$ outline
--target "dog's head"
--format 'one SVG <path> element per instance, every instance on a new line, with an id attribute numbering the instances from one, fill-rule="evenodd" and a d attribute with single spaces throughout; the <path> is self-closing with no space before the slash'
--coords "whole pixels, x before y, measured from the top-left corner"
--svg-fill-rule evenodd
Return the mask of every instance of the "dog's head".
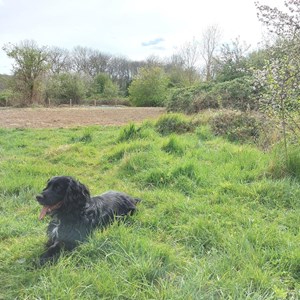
<path id="1" fill-rule="evenodd" d="M 68 176 L 57 176 L 52 178 L 48 181 L 47 185 L 40 195 L 36 196 L 37 201 L 43 206 L 40 214 L 39 219 L 43 219 L 46 214 L 50 214 L 61 210 L 67 213 L 74 212 L 74 213 L 79 212 L 84 209 L 87 199 L 89 199 L 90 195 L 88 188 L 84 185 L 77 181 L 73 178 Z"/>

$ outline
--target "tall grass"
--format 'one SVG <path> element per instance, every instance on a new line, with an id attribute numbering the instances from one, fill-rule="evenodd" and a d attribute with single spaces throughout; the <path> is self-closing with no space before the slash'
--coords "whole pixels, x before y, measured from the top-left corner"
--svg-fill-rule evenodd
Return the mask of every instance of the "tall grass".
<path id="1" fill-rule="evenodd" d="M 300 180 L 300 158 L 299 145 L 295 144 L 289 145 L 287 154 L 283 145 L 280 143 L 273 149 L 272 154 L 273 156 L 270 165 L 269 171 L 271 176 L 275 178 L 280 178 L 289 177 L 293 179 Z"/>
<path id="2" fill-rule="evenodd" d="M 140 126 L 130 125 L 120 128 L 92 127 L 54 130 L 50 129 L 38 130 L 1 129 L 0 134 L 0 199 L 0 274 L 1 282 L 0 299 L 296 299 L 300 297 L 299 206 L 300 190 L 298 181 L 287 178 L 273 178 L 268 176 L 269 166 L 273 159 L 272 154 L 265 153 L 250 145 L 233 144 L 219 137 L 214 137 L 206 125 L 179 135 L 173 131 L 161 133 L 157 123 L 145 123 Z M 55 265 L 39 268 L 34 268 L 34 262 L 44 249 L 46 222 L 38 221 L 39 206 L 35 200 L 35 195 L 40 192 L 48 178 L 55 175 L 72 175 L 87 185 L 94 195 L 110 189 L 120 190 L 142 198 L 138 213 L 121 224 L 115 224 L 103 232 L 97 231 L 88 242 L 80 246 L 72 253 L 65 253 Z"/>

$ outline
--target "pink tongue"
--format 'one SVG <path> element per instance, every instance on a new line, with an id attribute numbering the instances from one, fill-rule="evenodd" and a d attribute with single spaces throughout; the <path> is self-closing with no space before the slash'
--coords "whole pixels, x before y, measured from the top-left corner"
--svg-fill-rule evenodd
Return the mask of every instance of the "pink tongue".
<path id="1" fill-rule="evenodd" d="M 51 206 L 43 206 L 39 216 L 39 220 L 41 220 L 46 216 L 47 212 L 51 210 Z"/>

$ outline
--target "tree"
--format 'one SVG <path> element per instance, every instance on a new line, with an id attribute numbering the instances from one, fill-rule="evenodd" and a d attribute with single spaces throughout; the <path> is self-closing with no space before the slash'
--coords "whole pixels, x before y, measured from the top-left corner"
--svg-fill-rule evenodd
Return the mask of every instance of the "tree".
<path id="1" fill-rule="evenodd" d="M 113 83 L 108 74 L 102 73 L 96 76 L 93 83 L 93 92 L 94 96 L 103 97 L 101 98 L 111 99 L 118 96 L 118 87 L 117 85 Z"/>
<path id="2" fill-rule="evenodd" d="M 3 48 L 7 55 L 14 60 L 13 67 L 13 72 L 15 80 L 16 86 L 17 91 L 21 93 L 23 99 L 22 104 L 24 105 L 33 104 L 34 102 L 38 102 L 38 98 L 40 91 L 40 83 L 43 76 L 48 68 L 48 51 L 47 47 L 39 47 L 36 42 L 27 40 L 15 45 L 11 44 L 5 45 Z"/>
<path id="3" fill-rule="evenodd" d="M 53 47 L 49 49 L 48 54 L 49 69 L 52 74 L 57 74 L 64 73 L 72 71 L 71 70 L 72 65 L 69 51 L 68 50 L 57 47 Z"/>
<path id="4" fill-rule="evenodd" d="M 140 106 L 162 106 L 167 97 L 167 89 L 169 80 L 162 68 L 154 66 L 155 67 L 148 67 L 141 68 L 129 87 L 129 95 L 130 99 L 135 105 Z"/>
<path id="5" fill-rule="evenodd" d="M 216 80 L 222 82 L 245 76 L 248 73 L 246 55 L 251 45 L 247 45 L 245 42 L 241 42 L 239 36 L 230 44 L 226 43 L 222 45 L 220 51 L 220 55 L 216 59 L 216 70 L 217 68 L 216 76 Z"/>
<path id="6" fill-rule="evenodd" d="M 63 103 L 68 105 L 71 99 L 73 104 L 79 104 L 81 99 L 85 96 L 86 90 L 85 82 L 80 76 L 79 74 L 66 73 L 57 74 L 52 76 L 48 81 L 46 87 L 46 99 L 50 99 L 56 101 L 54 102 L 61 104 Z"/>
<path id="7" fill-rule="evenodd" d="M 173 56 L 173 61 L 177 60 L 176 61 L 176 66 L 181 65 L 187 76 L 190 84 L 191 85 L 196 82 L 199 78 L 198 72 L 200 61 L 199 62 L 200 56 L 200 52 L 199 43 L 194 37 L 193 40 L 189 42 L 187 42 L 182 46 L 178 52 L 178 53 Z"/>
<path id="8" fill-rule="evenodd" d="M 288 40 L 294 39 L 297 36 L 299 36 L 300 24 L 300 2 L 297 0 L 285 0 L 284 4 L 286 11 L 279 10 L 277 7 L 271 7 L 267 5 L 262 5 L 258 2 L 254 2 L 258 10 L 258 17 L 260 21 L 264 23 L 267 27 L 270 33 L 274 34 L 278 37 L 283 37 Z"/>
<path id="9" fill-rule="evenodd" d="M 210 81 L 214 76 L 213 68 L 216 51 L 218 47 L 221 36 L 220 28 L 216 25 L 211 25 L 204 31 L 202 35 L 202 39 L 200 45 L 200 54 L 202 58 L 204 61 L 204 69 L 205 77 L 206 81 Z"/>
<path id="10" fill-rule="evenodd" d="M 119 56 L 118 57 L 114 57 L 110 59 L 108 66 L 107 74 L 109 74 L 109 76 L 114 84 L 114 85 L 117 84 L 120 89 L 121 90 L 123 95 L 127 95 L 127 89 L 132 79 L 133 75 L 130 70 L 131 66 L 131 62 L 127 59 L 123 57 Z"/>
<path id="11" fill-rule="evenodd" d="M 186 69 L 185 66 L 183 59 L 179 55 L 175 54 L 170 57 L 170 58 L 165 60 L 164 67 L 165 70 L 170 80 L 170 86 L 173 87 L 183 87 L 192 86 L 190 85 L 194 83 L 199 80 L 199 75 L 196 71 L 195 69 L 191 70 Z"/>
<path id="12" fill-rule="evenodd" d="M 284 139 L 285 152 L 286 160 L 288 160 L 287 139 L 287 126 L 300 130 L 300 127 L 295 120 L 294 113 L 299 112 L 300 86 L 300 19 L 300 2 L 297 0 L 288 0 L 284 2 L 287 11 L 282 11 L 277 8 L 273 8 L 265 5 L 256 4 L 259 19 L 266 25 L 270 32 L 276 36 L 276 43 L 270 46 L 268 50 L 269 56 L 265 68 L 257 73 L 257 82 L 263 85 L 264 91 L 261 97 L 262 108 L 272 114 L 279 116 L 281 123 Z"/>
<path id="13" fill-rule="evenodd" d="M 98 74 L 107 72 L 109 67 L 109 62 L 112 56 L 101 52 L 100 51 L 85 47 L 78 46 L 74 48 L 72 55 L 73 69 L 78 73 L 82 73 L 92 77 L 94 77 Z"/>

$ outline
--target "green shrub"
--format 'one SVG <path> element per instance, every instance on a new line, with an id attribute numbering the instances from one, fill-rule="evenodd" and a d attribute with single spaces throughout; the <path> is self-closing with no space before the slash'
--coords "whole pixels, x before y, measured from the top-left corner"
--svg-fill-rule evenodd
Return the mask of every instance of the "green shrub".
<path id="1" fill-rule="evenodd" d="M 191 104 L 191 110 L 194 112 L 198 112 L 202 110 L 209 109 L 216 109 L 220 108 L 220 97 L 219 95 L 215 95 L 211 93 L 203 93 L 203 92 L 198 95 L 194 97 L 194 99 Z"/>
<path id="2" fill-rule="evenodd" d="M 119 91 L 118 85 L 114 83 L 111 79 L 108 74 L 103 73 L 99 73 L 94 79 L 92 85 L 92 96 L 97 98 L 112 99 L 118 97 Z"/>
<path id="3" fill-rule="evenodd" d="M 212 97 L 219 98 L 221 108 L 233 109 L 242 110 L 240 111 L 254 110 L 258 109 L 258 104 L 257 97 L 253 88 L 253 81 L 251 77 L 245 77 L 240 78 L 232 79 L 234 80 L 218 83 L 216 83 L 211 90 L 210 95 Z"/>
<path id="4" fill-rule="evenodd" d="M 262 126 L 262 120 L 257 116 L 253 114 L 245 113 L 234 111 L 224 111 L 212 118 L 211 122 L 211 126 L 214 134 L 221 136 L 227 137 L 231 141 L 245 142 L 250 141 L 256 141 L 259 137 L 260 133 L 260 129 Z"/>
<path id="5" fill-rule="evenodd" d="M 86 91 L 85 80 L 79 74 L 62 73 L 57 75 L 53 75 L 48 81 L 46 85 L 45 92 L 47 99 L 51 99 L 51 103 L 62 104 L 69 104 L 71 98 L 73 104 L 79 104 L 81 100 L 85 97 Z"/>
<path id="6" fill-rule="evenodd" d="M 12 90 L 7 89 L 5 90 L 0 91 L 0 106 L 6 106 L 10 105 L 10 101 L 12 100 L 14 95 Z"/>
<path id="7" fill-rule="evenodd" d="M 204 101 L 202 93 L 206 94 L 211 88 L 211 84 L 206 83 L 202 83 L 198 85 L 185 88 L 177 88 L 172 90 L 169 96 L 168 100 L 166 104 L 167 111 L 172 112 L 177 112 L 194 113 L 199 111 L 203 107 L 208 108 L 209 104 L 205 99 Z"/>
<path id="8" fill-rule="evenodd" d="M 171 112 L 175 112 L 196 113 L 205 109 L 215 109 L 219 108 L 236 109 L 243 111 L 249 110 L 257 110 L 258 105 L 251 77 L 244 77 L 242 78 L 238 78 L 230 81 L 218 83 L 202 83 L 199 85 L 187 88 L 173 89 L 169 97 L 167 104 L 167 110 Z"/>
<path id="9" fill-rule="evenodd" d="M 173 133 L 181 134 L 184 133 L 188 132 L 193 131 L 195 126 L 194 125 L 189 118 L 185 117 L 184 115 L 178 114 L 166 114 L 159 118 L 159 119 L 156 124 L 156 129 L 159 133 L 163 135 L 167 135 Z"/>
<path id="10" fill-rule="evenodd" d="M 150 106 L 163 106 L 168 94 L 168 86 L 169 80 L 162 68 L 156 67 L 149 67 L 147 68 L 141 68 L 137 76 L 133 80 L 128 90 L 130 99 L 134 105 L 143 107 Z"/>

